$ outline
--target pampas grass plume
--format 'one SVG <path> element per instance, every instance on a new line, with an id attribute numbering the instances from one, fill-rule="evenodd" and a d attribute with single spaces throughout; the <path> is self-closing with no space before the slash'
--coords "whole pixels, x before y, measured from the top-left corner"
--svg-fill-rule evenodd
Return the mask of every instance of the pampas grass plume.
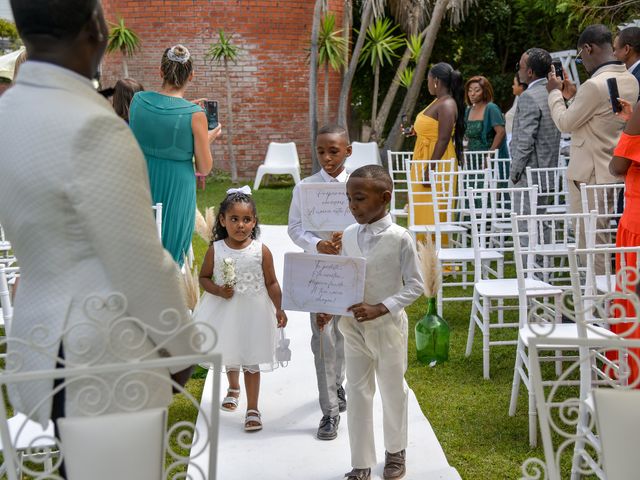
<path id="1" fill-rule="evenodd" d="M 197 207 L 195 213 L 195 230 L 198 235 L 208 244 L 212 241 L 214 235 L 213 230 L 215 222 L 215 214 L 214 207 L 208 207 L 205 209 L 205 213 L 204 217 Z"/>
<path id="2" fill-rule="evenodd" d="M 427 298 L 436 297 L 440 286 L 440 281 L 441 277 L 440 272 L 440 267 L 437 257 L 436 248 L 430 235 L 426 235 L 426 242 L 417 242 L 417 249 L 420 267 L 422 272 L 424 283 L 424 293 Z"/>
<path id="3" fill-rule="evenodd" d="M 192 270 L 187 267 L 184 274 L 185 290 L 185 300 L 188 308 L 193 311 L 198 303 L 200 293 L 199 289 L 198 274 L 198 270 L 196 265 L 193 270 Z"/>

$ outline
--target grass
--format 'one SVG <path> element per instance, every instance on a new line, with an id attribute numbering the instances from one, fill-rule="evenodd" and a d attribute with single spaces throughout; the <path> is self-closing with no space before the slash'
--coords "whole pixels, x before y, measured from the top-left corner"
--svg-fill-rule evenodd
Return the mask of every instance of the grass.
<path id="1" fill-rule="evenodd" d="M 444 302 L 444 316 L 451 328 L 450 361 L 431 368 L 418 362 L 416 357 L 414 325 L 426 313 L 426 301 L 423 296 L 407 310 L 410 321 L 409 362 L 406 378 L 442 446 L 450 464 L 457 469 L 463 479 L 509 479 L 520 478 L 522 461 L 531 456 L 543 458 L 542 448 L 531 450 L 528 445 L 528 409 L 526 388 L 521 388 L 516 417 L 508 417 L 508 411 L 515 355 L 515 346 L 492 347 L 491 352 L 491 381 L 482 378 L 482 360 L 481 335 L 476 332 L 472 356 L 464 358 L 470 311 L 470 302 Z M 261 224 L 286 224 L 292 189 L 292 185 L 279 182 L 254 192 Z M 218 181 L 208 180 L 206 191 L 198 191 L 198 208 L 218 205 L 231 185 L 227 178 Z M 207 246 L 198 238 L 193 241 L 197 261 L 202 258 Z M 196 397 L 201 396 L 197 389 L 202 387 L 202 380 L 191 380 L 189 387 Z M 495 333 L 495 338 L 515 338 L 517 332 L 500 330 Z M 449 295 L 471 295 L 472 290 L 450 289 Z M 516 312 L 506 312 L 505 321 L 512 320 Z M 411 455 L 420 455 L 419 445 Z"/>

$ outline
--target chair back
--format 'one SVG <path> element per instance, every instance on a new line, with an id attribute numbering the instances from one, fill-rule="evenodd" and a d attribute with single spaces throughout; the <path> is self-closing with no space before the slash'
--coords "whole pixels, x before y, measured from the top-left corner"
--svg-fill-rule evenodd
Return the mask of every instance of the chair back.
<path id="1" fill-rule="evenodd" d="M 457 226 L 463 228 L 465 232 L 471 229 L 471 224 L 468 191 L 473 188 L 478 189 L 488 185 L 490 178 L 490 170 L 463 170 L 444 172 L 435 172 L 430 176 L 431 190 L 436 193 L 436 201 L 434 201 L 434 214 L 436 238 L 436 248 L 440 249 L 442 244 L 443 226 Z M 446 190 L 447 185 L 454 185 L 453 193 Z M 467 247 L 464 240 L 462 244 L 452 246 Z"/>
<path id="2" fill-rule="evenodd" d="M 399 151 L 393 152 L 388 150 L 387 155 L 387 167 L 393 183 L 393 190 L 390 205 L 390 213 L 395 222 L 396 217 L 408 217 L 408 210 L 403 209 L 408 203 L 407 165 L 413 158 L 413 152 L 407 151 L 408 152 Z"/>
<path id="3" fill-rule="evenodd" d="M 624 207 L 624 198 L 622 194 L 624 191 L 624 183 L 608 184 L 599 184 L 589 185 L 582 183 L 580 187 L 582 210 L 585 214 L 595 209 L 597 213 L 597 218 L 595 230 L 598 245 L 607 246 L 615 246 L 618 223 L 622 215 Z M 618 203 L 622 200 L 622 204 Z"/>
<path id="4" fill-rule="evenodd" d="M 376 142 L 370 142 L 364 143 L 355 141 L 351 143 L 352 149 L 352 154 L 346 159 L 345 166 L 346 170 L 350 173 L 359 168 L 366 165 L 381 165 L 381 160 L 378 146 Z"/>
<path id="5" fill-rule="evenodd" d="M 476 281 L 487 277 L 482 275 L 486 267 L 482 261 L 482 253 L 490 250 L 497 251 L 503 254 L 513 251 L 511 224 L 511 213 L 523 214 L 527 204 L 535 211 L 537 199 L 537 189 L 534 185 L 527 187 L 495 188 L 482 188 L 478 189 L 470 188 L 468 192 L 468 202 L 471 214 L 471 235 L 475 259 L 475 271 Z"/>
<path id="6" fill-rule="evenodd" d="M 217 339 L 212 326 L 204 324 L 190 324 L 176 327 L 173 312 L 165 311 L 159 325 L 167 329 L 163 343 L 152 343 L 149 334 L 158 336 L 161 332 L 128 315 L 127 300 L 122 294 L 115 293 L 105 298 L 95 295 L 87 297 L 81 309 L 85 317 L 80 325 L 85 330 L 79 334 L 77 324 L 67 327 L 61 334 L 65 347 L 65 358 L 54 358 L 60 368 L 46 369 L 22 369 L 31 363 L 24 360 L 43 353 L 37 338 L 8 338 L 0 340 L 0 349 L 11 346 L 0 375 L 0 388 L 9 390 L 9 403 L 16 399 L 11 394 L 18 385 L 38 381 L 56 381 L 52 390 L 43 398 L 37 400 L 33 408 L 18 407 L 29 411 L 10 417 L 9 412 L 18 408 L 0 401 L 0 438 L 2 442 L 2 468 L 10 480 L 17 480 L 24 475 L 39 478 L 58 478 L 55 474 L 60 462 L 64 460 L 69 480 L 128 478 L 151 480 L 175 478 L 194 464 L 197 475 L 188 478 L 215 479 L 219 408 L 215 402 L 205 407 L 187 390 L 169 376 L 168 372 L 179 372 L 191 366 L 204 363 L 214 366 L 212 397 L 219 398 L 221 355 L 213 352 Z M 39 454 L 26 440 L 34 430 L 31 418 L 38 418 L 38 412 L 64 388 L 67 417 L 58 420 L 59 437 L 50 430 L 40 432 L 36 440 L 44 450 Z M 198 420 L 180 417 L 167 423 L 167 407 L 172 391 L 181 394 L 189 409 L 197 414 Z M 68 354 L 74 345 L 92 354 L 77 362 Z M 184 355 L 167 356 L 165 348 L 177 342 L 183 346 Z"/>
<path id="7" fill-rule="evenodd" d="M 0 320 L 5 332 L 5 338 L 10 330 L 10 327 L 13 314 L 11 296 L 9 288 L 6 270 L 8 269 L 0 264 L 0 312 L 1 310 Z"/>
<path id="8" fill-rule="evenodd" d="M 497 158 L 499 154 L 499 149 L 494 150 L 478 151 L 465 151 L 463 154 L 463 162 L 462 169 L 467 170 L 483 170 L 490 167 L 490 160 L 493 158 Z"/>
<path id="9" fill-rule="evenodd" d="M 428 211 L 433 211 L 433 206 L 434 198 L 428 178 L 431 178 L 431 173 L 426 173 L 435 171 L 442 172 L 452 171 L 455 167 L 455 159 L 432 160 L 411 160 L 406 163 L 406 177 L 408 180 L 408 201 L 409 205 L 408 228 L 422 226 L 417 220 L 416 214 L 419 210 Z M 439 184 L 438 187 L 444 189 L 442 192 L 438 192 L 438 198 L 446 197 L 452 195 L 456 186 L 452 181 L 447 183 Z"/>
<path id="10" fill-rule="evenodd" d="M 537 185 L 539 190 L 538 195 L 538 207 L 546 206 L 548 213 L 565 213 L 566 211 L 568 187 L 566 173 L 567 167 L 559 167 L 535 168 L 527 167 L 526 171 L 527 185 Z"/>
<path id="11" fill-rule="evenodd" d="M 162 240 L 162 223 L 163 219 L 162 210 L 163 204 L 161 203 L 157 203 L 151 207 L 154 211 L 155 220 L 157 232 L 160 239 Z"/>
<path id="12" fill-rule="evenodd" d="M 500 158 L 491 156 L 488 161 L 488 168 L 491 169 L 493 186 L 495 188 L 509 188 L 509 181 L 511 158 Z"/>
<path id="13" fill-rule="evenodd" d="M 560 314 L 560 296 L 563 292 L 571 289 L 571 274 L 567 259 L 570 247 L 575 247 L 575 238 L 584 231 L 587 244 L 592 247 L 594 238 L 595 211 L 588 214 L 550 214 L 520 215 L 513 213 L 511 217 L 513 234 L 515 267 L 518 284 L 520 327 L 533 323 L 550 325 L 550 330 L 554 330 L 553 324 Z"/>
<path id="14" fill-rule="evenodd" d="M 270 142 L 267 151 L 263 165 L 267 166 L 300 167 L 299 159 L 296 144 L 293 142 L 282 143 L 276 142 Z"/>

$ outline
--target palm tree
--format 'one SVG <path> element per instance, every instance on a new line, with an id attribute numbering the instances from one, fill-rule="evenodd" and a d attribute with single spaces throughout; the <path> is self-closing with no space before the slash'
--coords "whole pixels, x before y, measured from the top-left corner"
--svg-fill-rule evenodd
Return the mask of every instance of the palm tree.
<path id="1" fill-rule="evenodd" d="M 309 89 L 309 127 L 311 152 L 312 166 L 312 174 L 320 170 L 320 166 L 317 158 L 316 147 L 317 121 L 317 80 L 319 44 L 318 45 L 320 26 L 321 14 L 326 8 L 326 0 L 316 0 L 313 13 L 311 37 L 311 44 L 309 56 L 310 62 Z"/>
<path id="2" fill-rule="evenodd" d="M 425 36 L 412 78 L 412 82 L 406 94 L 401 107 L 390 131 L 389 137 L 385 141 L 385 150 L 396 150 L 400 148 L 403 140 L 400 130 L 401 116 L 405 114 L 412 117 L 420 90 L 426 75 L 431 53 L 442 22 L 445 16 L 449 17 L 453 25 L 459 24 L 467 14 L 470 6 L 476 3 L 476 0 L 436 0 L 430 15 L 429 24 L 426 29 Z"/>
<path id="3" fill-rule="evenodd" d="M 225 35 L 224 31 L 220 28 L 219 35 L 219 42 L 211 44 L 205 56 L 207 60 L 216 62 L 224 65 L 225 73 L 227 104 L 227 117 L 228 119 L 226 127 L 227 133 L 226 137 L 231 169 L 231 178 L 233 183 L 238 182 L 237 165 L 233 144 L 233 125 L 232 102 L 232 91 L 231 87 L 229 63 L 231 62 L 236 63 L 241 49 L 232 43 L 231 38 Z"/>
<path id="4" fill-rule="evenodd" d="M 140 47 L 141 40 L 134 31 L 126 27 L 123 18 L 120 18 L 118 24 L 111 24 L 111 28 L 108 41 L 107 52 L 111 53 L 116 51 L 120 51 L 122 55 L 123 75 L 126 79 L 129 75 L 128 70 L 127 57 L 131 57 Z"/>
<path id="5" fill-rule="evenodd" d="M 345 40 L 341 35 L 342 30 L 335 30 L 336 18 L 334 13 L 327 13 L 323 19 L 320 26 L 318 41 L 318 65 L 324 67 L 324 123 L 328 123 L 329 111 L 329 67 L 336 71 L 340 71 L 346 63 L 347 44 Z"/>
<path id="6" fill-rule="evenodd" d="M 394 32 L 399 26 L 392 24 L 390 18 L 379 18 L 372 23 L 367 30 L 367 37 L 359 60 L 361 64 L 369 62 L 374 71 L 374 78 L 373 99 L 371 117 L 371 135 L 374 140 L 377 140 L 378 136 L 376 129 L 376 124 L 379 84 L 380 67 L 392 62 L 392 58 L 397 57 L 395 50 L 404 45 L 404 33 L 395 37 Z"/>

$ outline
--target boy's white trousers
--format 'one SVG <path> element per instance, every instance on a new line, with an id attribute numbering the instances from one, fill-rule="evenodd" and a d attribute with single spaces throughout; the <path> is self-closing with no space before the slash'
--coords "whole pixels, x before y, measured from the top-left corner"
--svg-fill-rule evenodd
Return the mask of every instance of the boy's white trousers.
<path id="1" fill-rule="evenodd" d="M 404 377 L 407 366 L 407 346 L 408 330 L 406 314 L 403 310 L 399 317 L 393 318 L 388 314 L 371 321 L 358 322 L 352 317 L 341 317 L 339 327 L 345 338 L 345 351 L 348 409 L 348 426 L 352 468 L 369 468 L 375 466 L 376 460 L 373 421 L 373 400 L 377 381 L 380 391 L 383 407 L 383 425 L 385 450 L 393 454 L 407 447 L 407 424 L 408 390 Z"/>

